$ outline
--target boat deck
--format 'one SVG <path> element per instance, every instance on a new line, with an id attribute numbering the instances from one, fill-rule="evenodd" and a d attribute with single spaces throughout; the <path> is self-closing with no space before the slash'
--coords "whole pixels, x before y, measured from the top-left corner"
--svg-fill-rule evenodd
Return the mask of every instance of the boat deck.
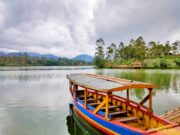
<path id="1" fill-rule="evenodd" d="M 152 104 L 152 91 L 155 86 L 151 84 L 118 78 L 101 76 L 102 75 L 84 74 L 70 74 L 66 76 L 69 80 L 69 89 L 77 108 L 77 112 L 88 121 L 92 124 L 96 126 L 102 131 L 108 134 L 112 134 L 117 133 L 121 134 L 127 132 L 127 134 L 132 134 L 139 133 L 143 134 L 156 135 L 162 132 L 164 134 L 170 135 L 174 134 L 180 135 L 180 127 L 176 124 L 165 119 L 161 118 L 157 116 L 153 113 Z M 148 90 L 148 94 L 138 103 L 135 102 L 130 99 L 130 90 L 142 90 L 144 89 Z M 113 93 L 118 91 L 126 91 L 126 98 L 117 95 Z M 172 114 L 173 120 L 179 118 L 179 110 L 176 117 L 174 113 Z M 143 105 L 148 102 L 149 106 Z"/>
<path id="2" fill-rule="evenodd" d="M 176 123 L 180 125 L 180 107 L 177 107 L 177 108 L 173 110 L 162 115 L 161 117 L 168 120 Z"/>
<path id="3" fill-rule="evenodd" d="M 114 104 L 112 104 L 112 102 L 113 101 L 109 102 L 109 112 L 108 116 L 110 119 L 110 121 L 113 121 L 117 123 L 122 123 L 127 124 L 131 126 L 139 129 L 144 131 L 150 129 L 146 127 L 144 123 L 144 118 L 141 116 L 134 116 L 133 114 L 134 112 L 128 106 L 124 106 L 124 107 L 119 104 L 118 105 Z M 91 92 L 88 92 L 87 101 L 87 108 L 93 112 L 100 103 L 105 96 L 102 95 L 101 98 L 96 98 L 96 100 Z M 83 90 L 79 91 L 78 92 L 77 99 L 83 106 L 84 102 Z M 98 111 L 98 115 L 105 116 L 105 106 Z M 122 109 L 125 108 L 127 109 Z"/>

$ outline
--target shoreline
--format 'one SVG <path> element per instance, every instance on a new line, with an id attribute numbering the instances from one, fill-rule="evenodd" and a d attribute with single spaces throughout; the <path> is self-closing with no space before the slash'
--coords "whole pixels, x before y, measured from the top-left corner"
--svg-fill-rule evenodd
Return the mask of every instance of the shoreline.
<path id="1" fill-rule="evenodd" d="M 94 65 L 73 65 L 75 66 L 69 65 L 62 65 L 52 66 L 36 65 L 11 65 L 1 66 L 0 64 L 0 70 L 3 68 L 53 68 L 51 69 L 55 68 L 59 68 L 57 67 L 62 68 L 66 68 L 64 67 L 68 68 L 73 67 L 77 68 L 81 68 L 85 69 L 83 68 L 87 69 L 86 68 L 90 69 L 88 68 L 103 69 L 138 69 L 136 70 L 145 69 L 166 69 L 164 70 L 169 69 L 175 69 L 180 70 L 180 68 L 169 68 L 171 67 L 167 68 L 163 68 L 147 67 L 140 67 L 128 66 L 122 65 L 124 66 L 107 66 L 100 68 Z"/>

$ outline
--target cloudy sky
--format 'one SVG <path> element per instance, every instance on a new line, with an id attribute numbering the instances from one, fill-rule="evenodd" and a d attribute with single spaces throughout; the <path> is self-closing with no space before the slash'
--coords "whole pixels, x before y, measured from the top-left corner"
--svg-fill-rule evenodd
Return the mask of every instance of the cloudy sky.
<path id="1" fill-rule="evenodd" d="M 95 42 L 97 38 L 102 37 L 108 46 L 112 41 L 117 44 L 121 41 L 127 43 L 132 38 L 136 38 L 139 36 L 143 36 L 146 42 L 153 40 L 163 42 L 168 40 L 171 42 L 180 39 L 180 0 L 0 0 L 0 51 L 25 51 L 54 54 L 59 56 L 72 57 L 76 55 L 84 53 L 92 55 L 94 54 Z"/>

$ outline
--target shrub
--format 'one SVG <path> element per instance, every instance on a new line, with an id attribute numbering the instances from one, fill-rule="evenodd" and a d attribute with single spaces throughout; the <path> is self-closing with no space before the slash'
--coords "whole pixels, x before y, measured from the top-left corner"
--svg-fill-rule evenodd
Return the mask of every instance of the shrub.
<path id="1" fill-rule="evenodd" d="M 164 69 L 167 69 L 168 65 L 167 60 L 165 59 L 161 59 L 160 62 L 160 67 Z"/>
<path id="2" fill-rule="evenodd" d="M 94 59 L 94 61 L 95 65 L 99 68 L 103 68 L 105 65 L 105 61 L 103 57 L 101 56 L 96 56 Z"/>

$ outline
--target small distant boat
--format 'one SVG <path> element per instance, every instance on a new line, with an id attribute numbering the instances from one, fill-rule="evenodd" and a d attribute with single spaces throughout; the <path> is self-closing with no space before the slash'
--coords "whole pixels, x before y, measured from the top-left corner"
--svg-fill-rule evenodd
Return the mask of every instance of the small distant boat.
<path id="1" fill-rule="evenodd" d="M 180 135 L 180 128 L 177 124 L 161 118 L 153 113 L 152 104 L 152 91 L 155 86 L 151 84 L 129 80 L 111 77 L 107 77 L 99 75 L 87 74 L 70 74 L 66 76 L 69 80 L 69 89 L 73 98 L 74 102 L 74 107 L 77 114 L 83 118 L 88 122 L 103 132 L 110 135 Z M 139 103 L 132 101 L 129 96 L 129 92 L 133 90 L 140 90 L 142 89 L 147 89 L 148 93 L 146 97 Z M 121 97 L 116 95 L 115 92 L 123 91 L 126 90 L 126 98 Z M 148 107 L 144 106 L 144 103 L 148 101 L 149 105 Z"/>

